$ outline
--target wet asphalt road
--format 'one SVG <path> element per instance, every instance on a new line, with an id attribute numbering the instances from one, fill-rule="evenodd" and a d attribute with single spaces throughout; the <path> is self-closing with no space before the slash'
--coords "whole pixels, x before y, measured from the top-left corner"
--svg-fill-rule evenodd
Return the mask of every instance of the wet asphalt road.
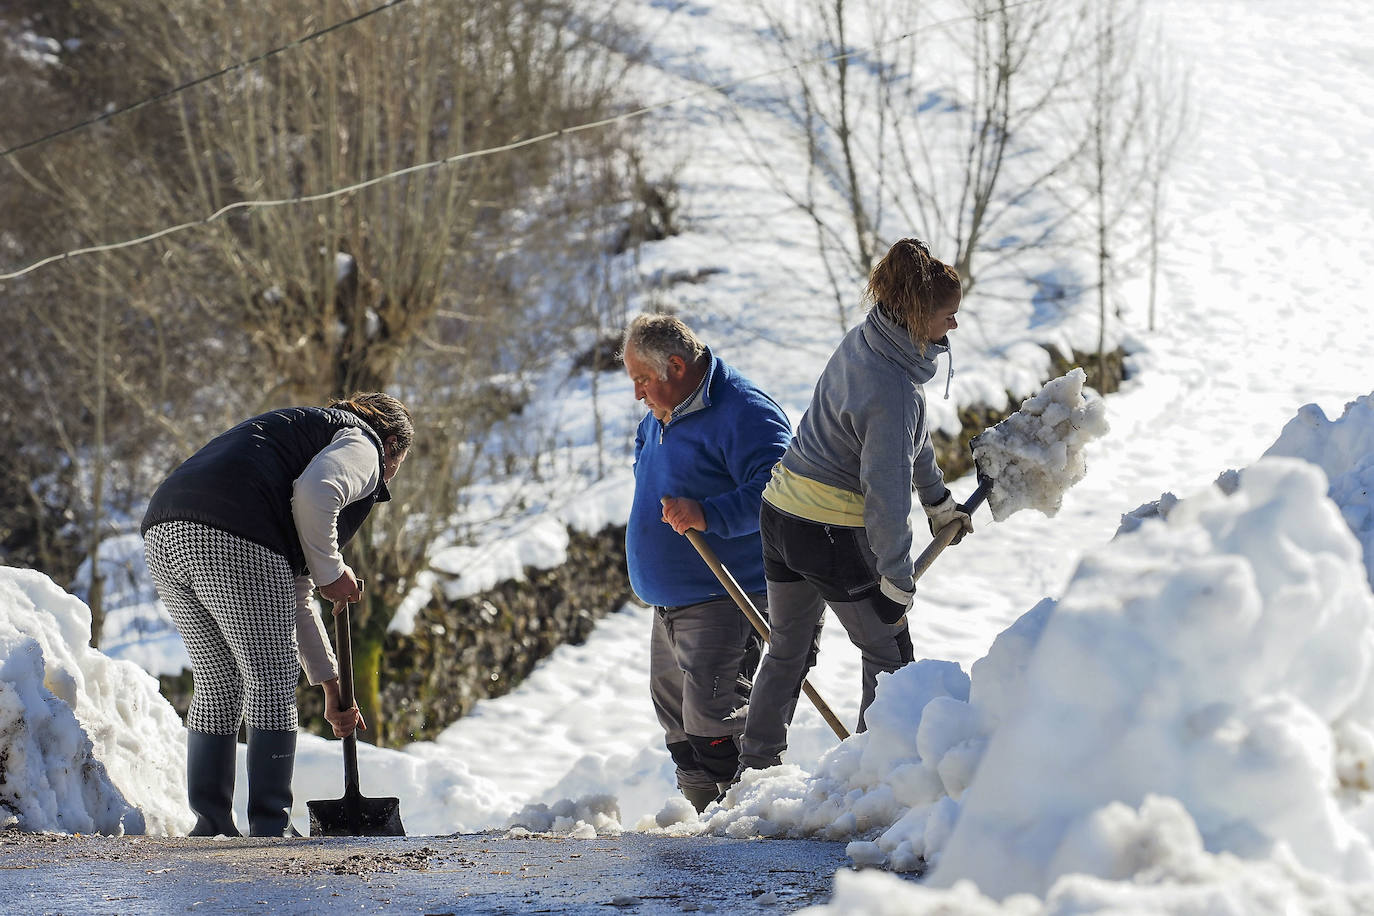
<path id="1" fill-rule="evenodd" d="M 11 830 L 0 833 L 0 910 L 7 914 L 366 913 L 469 914 L 559 913 L 566 914 L 786 913 L 829 899 L 835 871 L 849 866 L 842 843 L 795 840 L 738 840 L 715 837 L 670 838 L 631 833 L 588 840 L 538 837 L 515 838 L 496 833 L 404 838 L 312 838 L 288 840 L 72 836 L 57 834 L 24 834 Z"/>

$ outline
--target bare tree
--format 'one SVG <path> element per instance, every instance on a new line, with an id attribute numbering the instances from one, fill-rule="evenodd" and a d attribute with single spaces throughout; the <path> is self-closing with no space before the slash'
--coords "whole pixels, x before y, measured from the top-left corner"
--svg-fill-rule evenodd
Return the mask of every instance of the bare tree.
<path id="1" fill-rule="evenodd" d="M 195 313 L 172 291 L 155 249 L 144 248 L 75 259 L 0 285 L 4 312 L 15 319 L 3 340 L 11 400 L 6 422 L 22 433 L 21 444 L 0 473 L 5 491 L 25 495 L 3 511 L 4 548 L 13 561 L 42 568 L 60 581 L 69 580 L 82 556 L 99 560 L 99 543 L 112 532 L 132 525 L 158 475 L 196 443 L 202 424 L 214 424 L 241 411 L 234 390 L 209 392 L 187 381 L 234 373 L 242 365 L 243 347 L 235 350 L 212 315 Z M 127 200 L 159 139 L 156 120 L 137 114 L 80 131 L 6 158 L 0 190 L 7 219 L 3 234 L 4 266 L 17 266 L 40 255 L 142 232 L 157 215 L 155 200 L 130 209 Z M 125 102 L 147 90 L 146 71 L 102 54 L 100 41 L 68 45 L 42 38 L 48 50 L 41 67 L 0 42 L 0 82 L 11 90 L 0 94 L 6 143 L 17 144 L 77 121 L 104 107 L 109 91 Z M 27 21 L 38 34 L 84 35 L 83 13 L 65 5 L 33 5 Z M 103 606 L 98 562 L 91 603 L 94 641 L 100 642 Z"/>
<path id="2" fill-rule="evenodd" d="M 816 234 L 816 246 L 830 286 L 840 327 L 847 328 L 855 276 L 865 276 L 874 258 L 883 197 L 874 193 L 871 157 L 886 154 L 882 146 L 865 151 L 863 147 L 886 130 L 888 109 L 872 105 L 872 91 L 865 81 L 854 77 L 855 64 L 847 55 L 856 41 L 883 44 L 906 24 L 905 5 L 898 4 L 892 16 L 871 16 L 865 20 L 874 30 L 854 38 L 856 12 L 878 7 L 876 0 L 866 4 L 852 0 L 816 0 L 812 3 L 786 5 L 770 0 L 755 0 L 755 6 L 768 25 L 764 33 L 770 49 L 790 64 L 795 91 L 782 94 L 778 101 L 797 129 L 805 150 L 806 171 L 800 186 L 775 159 L 775 151 L 753 136 L 741 111 L 734 109 L 736 125 L 753 144 L 755 161 L 781 193 L 810 218 Z M 837 194 L 848 216 L 842 223 L 831 215 L 830 203 Z M 880 82 L 891 73 L 879 57 Z M 835 58 L 831 65 L 817 66 L 816 57 Z"/>
<path id="3" fill-rule="evenodd" d="M 1153 317 L 1164 192 L 1171 165 L 1187 124 L 1186 79 L 1166 66 L 1157 32 L 1149 32 L 1140 0 L 1103 0 L 1084 4 L 1083 16 L 1092 26 L 1091 96 L 1084 113 L 1089 139 L 1086 176 L 1090 235 L 1096 269 L 1095 286 L 1099 323 L 1095 383 L 1101 387 L 1107 379 L 1106 348 L 1108 323 L 1117 311 L 1108 305 L 1123 276 L 1143 270 L 1148 274 L 1150 323 Z"/>
<path id="4" fill-rule="evenodd" d="M 1147 263 L 1148 278 L 1147 317 L 1148 328 L 1155 331 L 1160 248 L 1167 236 L 1167 186 L 1180 149 L 1192 126 L 1189 73 L 1167 62 L 1161 53 L 1151 55 L 1157 64 L 1152 77 L 1146 84 L 1145 115 L 1142 134 L 1145 154 L 1145 180 L 1148 190 L 1147 229 L 1148 246 Z M 1151 43 L 1157 53 L 1163 46 L 1163 39 L 1156 33 Z"/>
<path id="5" fill-rule="evenodd" d="M 1002 267 L 1022 252 L 1048 244 L 1064 217 L 1047 211 L 1042 190 L 1066 170 L 1082 150 L 1074 135 L 1053 131 L 1051 114 L 1072 91 L 1076 80 L 1076 52 L 1082 29 L 1060 4 L 1024 4 L 998 0 L 966 0 L 964 16 L 924 33 L 927 41 L 948 45 L 961 60 L 949 82 L 919 78 L 915 56 L 905 56 L 901 91 L 888 95 L 901 109 L 931 114 L 895 134 L 902 166 L 897 181 L 913 189 L 911 197 L 895 195 L 906 223 L 925 228 L 938 251 L 949 252 L 967 290 L 974 288 L 982 272 Z"/>
<path id="6" fill-rule="evenodd" d="M 625 35 L 558 0 L 436 0 L 396 8 L 177 95 L 171 102 L 111 121 L 98 144 L 54 144 L 17 163 L 30 196 L 54 214 L 81 214 L 27 240 L 49 250 L 143 234 L 243 201 L 314 196 L 438 159 L 468 157 L 314 202 L 235 211 L 225 219 L 81 267 L 79 258 L 26 287 L 41 332 L 76 364 L 92 367 L 105 386 L 92 404 L 103 416 L 102 467 L 127 452 L 110 438 L 115 411 L 143 411 L 161 426 L 159 451 L 170 458 L 130 462 L 165 470 L 228 422 L 276 405 L 323 402 L 357 390 L 388 389 L 411 404 L 421 434 L 392 506 L 375 513 L 351 557 L 368 582 L 367 601 L 354 617 L 360 705 L 375 722 L 380 646 L 396 605 L 423 568 L 429 543 L 448 523 L 466 482 L 481 471 L 487 432 L 520 406 L 519 384 L 490 381 L 532 374 L 549 355 L 538 343 L 539 328 L 557 324 L 554 299 L 521 286 L 508 257 L 538 216 L 562 221 L 546 227 L 547 240 L 587 217 L 548 206 L 544 196 L 562 158 L 605 153 L 581 147 L 583 135 L 490 156 L 469 155 L 606 115 L 612 103 Z M 124 102 L 223 67 L 366 9 L 363 0 L 332 0 L 310 7 L 272 0 L 247 17 L 234 1 L 111 0 L 80 10 L 90 34 L 102 35 L 73 81 L 110 79 Z M 84 421 L 68 438 L 86 456 L 98 426 Z M 138 352 L 139 373 L 125 372 L 131 349 Z"/>
<path id="7" fill-rule="evenodd" d="M 940 7 L 875 0 L 811 0 L 783 5 L 779 0 L 756 0 L 767 19 L 766 42 L 794 67 L 793 85 L 782 101 L 809 163 L 803 182 L 773 164 L 769 151 L 760 145 L 756 159 L 817 227 L 817 243 L 845 323 L 844 300 L 866 273 L 880 238 L 915 232 L 958 268 L 967 292 L 989 278 L 1022 275 L 1018 261 L 1029 252 L 1093 250 L 1096 277 L 1092 285 L 1100 318 L 1095 383 L 1105 384 L 1110 298 L 1122 275 L 1140 268 L 1141 253 L 1157 251 L 1161 203 L 1169 164 L 1183 127 L 1185 103 L 1174 92 L 1176 80 L 1158 76 L 1159 49 L 1145 48 L 1144 18 L 1139 0 L 1108 0 L 1078 4 L 969 0 Z M 1152 259 L 1147 269 L 1153 284 L 1158 262 Z"/>
<path id="8" fill-rule="evenodd" d="M 924 5 L 882 0 L 823 0 L 783 6 L 774 0 L 756 0 L 768 20 L 767 46 L 793 65 L 794 90 L 782 98 L 804 148 L 808 169 L 802 187 L 772 163 L 767 149 L 759 145 L 757 160 L 789 198 L 812 219 L 843 324 L 854 284 L 865 276 L 884 238 L 916 232 L 956 266 L 970 290 L 985 270 L 1003 269 L 1022 251 L 1044 245 L 1069 215 L 1055 212 L 1045 187 L 1067 171 L 1083 150 L 1082 131 L 1070 137 L 1059 132 L 1055 111 L 1072 93 L 1082 61 L 1083 25 L 1060 4 L 970 0 L 944 8 L 948 15 L 937 21 Z M 836 218 L 835 198 L 843 203 L 844 223 Z"/>
<path id="9" fill-rule="evenodd" d="M 1126 185 L 1135 185 L 1144 175 L 1132 168 L 1128 156 L 1141 122 L 1141 100 L 1137 81 L 1131 78 L 1134 31 L 1138 25 L 1133 0 L 1090 3 L 1087 9 L 1093 29 L 1092 102 L 1088 110 L 1090 144 L 1089 156 L 1093 210 L 1093 224 L 1099 328 L 1095 384 L 1101 389 L 1106 378 L 1106 354 L 1107 304 L 1113 248 L 1112 232 L 1124 209 L 1120 192 L 1131 190 Z"/>

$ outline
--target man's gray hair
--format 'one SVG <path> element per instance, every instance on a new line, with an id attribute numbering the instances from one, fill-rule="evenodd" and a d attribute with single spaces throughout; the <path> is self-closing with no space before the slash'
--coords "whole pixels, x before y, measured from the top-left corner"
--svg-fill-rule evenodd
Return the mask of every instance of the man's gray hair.
<path id="1" fill-rule="evenodd" d="M 680 356 L 688 366 L 693 366 L 706 354 L 706 348 L 687 325 L 675 316 L 664 314 L 645 314 L 637 317 L 631 322 L 623 337 L 621 355 L 632 348 L 639 359 L 655 371 L 659 379 L 667 379 L 668 361 L 671 356 Z"/>

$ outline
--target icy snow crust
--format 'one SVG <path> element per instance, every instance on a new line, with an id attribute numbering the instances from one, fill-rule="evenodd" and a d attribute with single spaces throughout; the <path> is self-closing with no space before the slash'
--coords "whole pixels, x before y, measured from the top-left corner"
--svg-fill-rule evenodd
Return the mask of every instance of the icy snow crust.
<path id="1" fill-rule="evenodd" d="M 1034 508 L 1051 517 L 1058 513 L 1064 492 L 1086 474 L 1085 444 L 1109 431 L 1103 399 L 1086 400 L 1082 392 L 1087 373 L 1079 367 L 1047 383 L 1039 393 L 1023 401 L 1018 411 L 974 438 L 972 448 L 979 473 L 995 482 L 987 501 L 995 520 L 1001 521 L 1022 508 Z"/>

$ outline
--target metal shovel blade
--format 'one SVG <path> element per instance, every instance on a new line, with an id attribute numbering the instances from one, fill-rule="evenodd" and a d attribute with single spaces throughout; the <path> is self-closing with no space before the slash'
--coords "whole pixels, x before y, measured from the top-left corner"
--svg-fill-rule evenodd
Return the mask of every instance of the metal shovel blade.
<path id="1" fill-rule="evenodd" d="M 400 815 L 398 798 L 366 798 L 357 793 L 346 792 L 343 798 L 332 800 L 312 800 L 307 803 L 310 819 L 310 836 L 406 836 Z"/>
<path id="2" fill-rule="evenodd" d="M 360 793 L 357 754 L 357 737 L 355 731 L 342 739 L 345 785 L 344 795 L 341 799 L 308 801 L 311 836 L 405 836 L 405 831 L 400 818 L 398 798 L 366 798 Z M 353 708 L 354 700 L 349 611 L 346 602 L 337 602 L 335 609 L 336 640 L 340 673 L 340 708 Z"/>

